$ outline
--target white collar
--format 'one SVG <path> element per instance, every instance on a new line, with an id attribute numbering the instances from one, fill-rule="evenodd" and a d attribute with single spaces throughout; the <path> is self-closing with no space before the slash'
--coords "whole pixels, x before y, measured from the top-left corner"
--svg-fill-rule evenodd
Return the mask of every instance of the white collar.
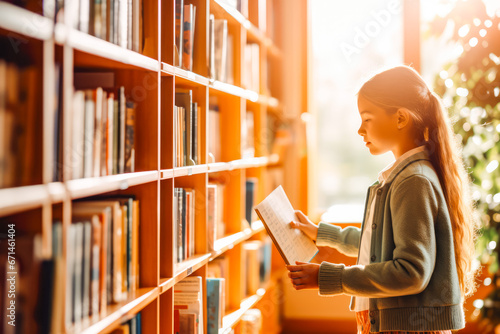
<path id="1" fill-rule="evenodd" d="M 387 180 L 393 170 L 405 159 L 411 156 L 420 152 L 423 152 L 425 148 L 425 144 L 421 146 L 417 147 L 406 152 L 402 155 L 396 160 L 386 166 L 383 170 L 378 173 L 378 180 L 381 185 L 383 185 L 385 181 L 386 180 Z"/>

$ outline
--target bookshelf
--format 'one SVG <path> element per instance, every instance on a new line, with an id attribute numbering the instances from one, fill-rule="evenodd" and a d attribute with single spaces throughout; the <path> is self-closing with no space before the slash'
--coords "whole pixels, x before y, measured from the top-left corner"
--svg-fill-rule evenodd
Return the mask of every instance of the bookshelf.
<path id="1" fill-rule="evenodd" d="M 64 333 L 98 333 L 111 332 L 140 312 L 142 333 L 172 333 L 174 326 L 173 289 L 178 282 L 191 275 L 206 277 L 209 263 L 224 255 L 229 260 L 229 300 L 220 333 L 238 332 L 239 321 L 246 310 L 259 306 L 259 302 L 279 290 L 280 263 L 273 264 L 271 279 L 253 294 L 246 294 L 241 284 L 245 271 L 242 261 L 242 243 L 251 239 L 262 240 L 266 234 L 262 222 L 254 221 L 247 225 L 245 221 L 245 181 L 247 177 L 257 178 L 259 186 L 254 201 L 260 202 L 274 185 L 273 174 L 282 173 L 281 156 L 272 150 L 267 118 L 281 117 L 283 110 L 280 88 L 282 52 L 271 25 L 283 2 L 277 0 L 249 1 L 248 18 L 222 0 L 183 0 L 197 7 L 192 72 L 175 66 L 175 4 L 173 0 L 141 0 L 143 46 L 139 53 L 76 29 L 71 15 L 54 18 L 41 2 L 28 0 L 23 7 L 0 1 L 0 38 L 9 41 L 15 55 L 28 58 L 40 88 L 34 107 L 36 118 L 28 120 L 28 124 L 39 126 L 31 132 L 29 145 L 33 145 L 32 172 L 23 184 L 0 189 L 0 233 L 6 233 L 8 224 L 15 224 L 16 235 L 41 235 L 41 257 L 48 259 L 53 255 L 53 224 L 56 219 L 62 223 L 62 273 L 66 270 L 69 242 L 67 235 L 72 222 L 75 203 L 97 196 L 133 196 L 140 202 L 139 249 L 139 287 L 120 302 L 110 304 L 96 316 L 83 320 L 78 328 L 63 322 L 68 311 L 63 293 L 53 301 L 53 312 L 59 314 L 57 327 Z M 123 86 L 137 106 L 135 124 L 135 172 L 73 179 L 72 153 L 66 150 L 73 138 L 75 72 L 113 72 L 116 87 Z M 174 116 L 175 92 L 179 90 L 190 90 L 200 112 L 198 116 L 200 155 L 197 165 L 176 167 L 175 126 Z M 174 190 L 178 187 L 195 189 L 195 255 L 177 264 L 174 258 Z M 210 79 L 208 64 L 209 42 L 209 18 L 211 14 L 217 19 L 227 19 L 228 34 L 232 37 L 232 83 Z M 214 251 L 209 250 L 207 240 L 207 186 L 214 180 L 225 180 L 224 215 L 226 234 L 215 241 Z M 243 86 L 245 49 L 247 42 L 259 45 L 259 91 L 250 90 Z M 209 110 L 211 98 L 216 98 L 220 115 L 221 157 L 216 162 L 209 158 Z M 242 151 L 244 138 L 242 132 L 247 111 L 253 113 L 254 157 L 244 157 Z M 54 110 L 59 109 L 61 122 L 58 131 L 54 122 Z M 69 283 L 63 273 L 58 286 L 64 292 Z M 60 162 L 54 144 L 57 140 L 61 146 Z M 206 329 L 206 291 L 204 291 L 204 325 Z M 260 6 L 267 8 L 267 16 L 263 16 Z M 278 255 L 273 250 L 273 262 Z"/>

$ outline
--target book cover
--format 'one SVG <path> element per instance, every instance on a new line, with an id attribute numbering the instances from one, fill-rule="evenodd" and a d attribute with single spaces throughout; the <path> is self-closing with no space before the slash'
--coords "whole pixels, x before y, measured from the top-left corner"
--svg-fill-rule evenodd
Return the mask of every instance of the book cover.
<path id="1" fill-rule="evenodd" d="M 211 252 L 215 250 L 215 242 L 217 238 L 217 194 L 217 186 L 214 184 L 208 184 L 207 187 L 207 238 L 208 248 Z"/>
<path id="2" fill-rule="evenodd" d="M 83 147 L 84 151 L 83 158 L 83 177 L 88 178 L 93 176 L 93 169 L 94 149 L 93 145 L 94 141 L 95 123 L 95 104 L 93 98 L 93 90 L 86 90 L 85 93 L 84 116 L 85 117 L 84 128 L 84 140 Z M 75 128 L 80 127 L 82 123 L 74 123 Z"/>
<path id="3" fill-rule="evenodd" d="M 214 19 L 214 65 L 215 79 L 222 82 L 226 82 L 226 73 L 227 41 L 228 31 L 227 24 L 227 20 L 219 19 Z"/>
<path id="4" fill-rule="evenodd" d="M 174 57 L 175 55 L 174 64 L 176 66 L 181 66 L 182 62 L 183 50 L 183 42 L 182 40 L 184 35 L 183 30 L 184 14 L 183 16 L 184 8 L 184 0 L 175 0 L 175 42 L 174 49 L 175 47 Z"/>
<path id="5" fill-rule="evenodd" d="M 135 172 L 135 103 L 127 101 L 126 104 L 126 113 L 125 146 L 125 168 L 124 172 Z"/>
<path id="6" fill-rule="evenodd" d="M 225 278 L 206 278 L 207 300 L 207 334 L 218 334 L 220 329 L 222 328 L 222 320 L 224 313 L 224 295 L 223 297 Z"/>
<path id="7" fill-rule="evenodd" d="M 119 135 L 118 144 L 119 142 L 118 165 L 118 173 L 124 173 L 125 167 L 125 142 L 126 120 L 126 104 L 125 91 L 125 87 L 121 86 L 119 89 L 119 96 L 118 94 L 119 102 L 119 129 L 118 131 Z"/>
<path id="8" fill-rule="evenodd" d="M 193 55 L 194 37 L 195 15 L 195 7 L 191 4 L 187 4 L 189 5 L 184 5 L 183 22 L 183 44 L 182 51 L 183 49 L 182 62 L 182 67 L 188 71 L 192 71 L 193 65 Z"/>

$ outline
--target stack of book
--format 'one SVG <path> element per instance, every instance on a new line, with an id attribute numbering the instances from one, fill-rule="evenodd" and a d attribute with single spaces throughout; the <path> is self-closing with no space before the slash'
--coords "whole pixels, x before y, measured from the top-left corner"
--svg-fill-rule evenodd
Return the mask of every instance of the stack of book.
<path id="1" fill-rule="evenodd" d="M 187 70 L 192 71 L 193 69 L 193 57 L 195 33 L 196 7 L 192 4 L 184 4 L 184 0 L 175 0 L 175 16 L 176 20 L 175 29 L 175 55 L 174 64 Z"/>
<path id="2" fill-rule="evenodd" d="M 222 320 L 224 316 L 225 312 L 225 278 L 206 278 L 207 300 L 207 334 L 218 334 L 220 329 L 222 329 Z"/>
<path id="3" fill-rule="evenodd" d="M 118 174 L 135 171 L 135 124 L 136 106 L 134 102 L 126 100 L 125 89 L 122 85 L 116 90 L 99 87 L 95 89 L 76 90 L 73 96 L 72 130 L 71 155 L 72 179 Z"/>
<path id="4" fill-rule="evenodd" d="M 131 50 L 141 53 L 143 40 L 143 31 L 142 0 L 99 0 L 93 1 L 83 0 L 75 1 L 63 1 L 62 6 L 56 1 L 61 8 L 64 7 L 64 15 L 67 15 L 66 21 L 71 27 Z"/>
<path id="5" fill-rule="evenodd" d="M 203 291 L 202 286 L 203 280 L 201 276 L 192 276 L 183 279 L 174 286 L 174 334 L 203 334 L 204 330 L 203 309 Z"/>
<path id="6" fill-rule="evenodd" d="M 179 263 L 195 254 L 195 189 L 181 188 L 175 187 L 174 192 L 174 259 Z"/>
<path id="7" fill-rule="evenodd" d="M 251 44 L 246 44 L 244 51 L 244 58 L 245 66 L 242 67 L 243 72 L 242 79 L 242 85 L 247 89 L 252 90 L 258 93 L 260 92 L 260 49 L 259 44 L 253 43 Z"/>
<path id="8" fill-rule="evenodd" d="M 35 168 L 39 168 L 41 162 L 36 160 L 36 153 L 40 148 L 35 147 L 36 143 L 41 138 L 37 138 L 36 134 L 41 131 L 42 112 L 38 97 L 39 88 L 37 85 L 39 76 L 35 67 L 26 67 L 22 68 L 13 63 L 0 59 L 0 188 L 5 188 L 32 184 L 40 180 L 34 180 Z"/>
<path id="9" fill-rule="evenodd" d="M 207 185 L 207 222 L 208 246 L 210 251 L 215 250 L 215 241 L 225 236 L 225 223 L 223 218 L 224 202 L 224 197 L 225 185 L 218 183 L 211 183 Z"/>
<path id="10" fill-rule="evenodd" d="M 73 222 L 68 229 L 66 277 L 67 284 L 66 295 L 66 323 L 69 328 L 72 324 L 77 329 L 86 318 L 97 316 L 106 309 L 107 305 L 125 300 L 127 296 L 137 290 L 139 283 L 139 201 L 131 197 L 123 197 L 103 198 L 87 201 L 75 202 L 73 208 Z"/>
<path id="11" fill-rule="evenodd" d="M 133 318 L 126 322 L 122 324 L 112 332 L 110 333 L 113 334 L 140 334 L 142 333 L 141 322 L 141 314 L 139 311 Z"/>
<path id="12" fill-rule="evenodd" d="M 243 243 L 243 251 L 245 262 L 246 274 L 242 276 L 246 278 L 245 287 L 246 285 L 246 295 L 254 295 L 258 289 L 264 286 L 270 278 L 271 262 L 271 242 L 270 238 L 266 238 L 264 241 L 256 240 L 247 241 Z"/>
<path id="13" fill-rule="evenodd" d="M 230 84 L 234 84 L 234 72 L 233 55 L 234 51 L 233 42 L 233 36 L 228 34 L 228 22 L 224 19 L 215 19 L 214 15 L 209 15 L 209 78 Z"/>
<path id="14" fill-rule="evenodd" d="M 201 128 L 198 124 L 198 115 L 201 114 L 201 108 L 196 104 L 198 103 L 192 101 L 192 90 L 177 90 L 175 97 L 174 117 L 175 133 L 175 167 L 188 166 L 199 164 L 201 156 L 201 145 L 199 145 L 200 132 Z"/>

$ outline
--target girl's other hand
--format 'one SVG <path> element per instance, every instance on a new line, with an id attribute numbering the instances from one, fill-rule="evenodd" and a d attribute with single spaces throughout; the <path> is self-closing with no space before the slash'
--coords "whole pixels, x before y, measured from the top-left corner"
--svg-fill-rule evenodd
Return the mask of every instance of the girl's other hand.
<path id="1" fill-rule="evenodd" d="M 318 288 L 318 276 L 320 265 L 312 263 L 307 263 L 296 261 L 296 265 L 287 265 L 287 268 L 289 271 L 288 275 L 291 280 L 293 286 L 295 290 L 310 289 L 314 289 Z"/>
<path id="2" fill-rule="evenodd" d="M 295 210 L 295 213 L 299 220 L 299 222 L 295 222 L 293 221 L 289 223 L 292 228 L 296 228 L 300 230 L 305 233 L 308 237 L 314 241 L 316 240 L 318 230 L 318 226 L 315 224 L 305 215 L 299 210 Z"/>

